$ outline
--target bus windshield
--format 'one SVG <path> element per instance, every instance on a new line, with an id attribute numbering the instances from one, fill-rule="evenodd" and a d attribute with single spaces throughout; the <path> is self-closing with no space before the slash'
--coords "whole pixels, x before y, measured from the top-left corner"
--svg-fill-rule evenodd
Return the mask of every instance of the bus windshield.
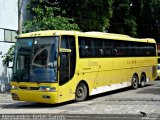
<path id="1" fill-rule="evenodd" d="M 58 41 L 59 37 L 41 37 L 39 38 L 22 38 L 17 40 L 15 51 L 15 55 L 13 72 L 12 81 L 23 82 L 57 82 L 57 67 L 58 45 Z"/>

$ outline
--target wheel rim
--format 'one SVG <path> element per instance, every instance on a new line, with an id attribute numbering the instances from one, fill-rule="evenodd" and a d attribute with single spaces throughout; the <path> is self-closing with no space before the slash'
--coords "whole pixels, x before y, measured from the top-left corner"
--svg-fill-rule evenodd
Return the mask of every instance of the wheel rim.
<path id="1" fill-rule="evenodd" d="M 82 101 L 84 101 L 87 97 L 87 88 L 85 84 L 83 83 L 79 83 L 76 89 L 75 94 L 75 100 L 79 102 Z"/>
<path id="2" fill-rule="evenodd" d="M 138 84 L 138 80 L 137 76 L 133 76 L 132 82 L 132 86 L 135 88 L 137 88 Z"/>
<path id="3" fill-rule="evenodd" d="M 145 86 L 145 78 L 146 80 L 145 75 L 142 74 L 141 77 L 141 86 Z"/>
<path id="4" fill-rule="evenodd" d="M 82 98 L 83 97 L 83 93 L 84 93 L 83 87 L 80 86 L 77 88 L 76 95 L 78 98 Z"/>

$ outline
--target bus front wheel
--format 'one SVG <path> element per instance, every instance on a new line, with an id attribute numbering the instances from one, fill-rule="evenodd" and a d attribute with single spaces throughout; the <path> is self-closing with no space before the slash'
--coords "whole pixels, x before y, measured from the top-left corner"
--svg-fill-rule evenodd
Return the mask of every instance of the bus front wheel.
<path id="1" fill-rule="evenodd" d="M 139 82 L 138 77 L 135 73 L 132 78 L 132 88 L 136 89 L 137 87 L 138 89 L 138 84 Z"/>
<path id="2" fill-rule="evenodd" d="M 75 99 L 77 102 L 84 101 L 86 99 L 87 95 L 87 88 L 85 84 L 83 83 L 79 83 L 76 89 L 75 95 Z"/>

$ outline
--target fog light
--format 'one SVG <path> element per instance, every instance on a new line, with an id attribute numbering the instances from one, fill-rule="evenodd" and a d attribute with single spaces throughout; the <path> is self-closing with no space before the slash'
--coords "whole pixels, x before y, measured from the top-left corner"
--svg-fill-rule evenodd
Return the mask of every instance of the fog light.
<path id="1" fill-rule="evenodd" d="M 56 90 L 56 88 L 55 87 L 45 86 L 40 86 L 39 89 L 41 91 L 50 91 L 55 92 Z"/>
<path id="2" fill-rule="evenodd" d="M 50 99 L 50 96 L 46 95 L 43 95 L 43 98 L 46 99 Z"/>

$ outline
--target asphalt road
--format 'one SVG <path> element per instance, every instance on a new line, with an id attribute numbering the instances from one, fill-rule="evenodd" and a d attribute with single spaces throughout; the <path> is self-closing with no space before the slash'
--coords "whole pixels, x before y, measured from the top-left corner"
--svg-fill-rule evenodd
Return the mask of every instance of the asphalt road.
<path id="1" fill-rule="evenodd" d="M 149 119 L 160 120 L 160 80 L 156 80 L 148 84 L 143 88 L 134 89 L 134 90 L 130 88 L 126 88 L 119 90 L 108 92 L 102 94 L 89 97 L 87 101 L 81 102 L 77 102 L 71 101 L 64 103 L 53 105 L 43 104 L 37 103 L 25 102 L 13 101 L 11 98 L 10 94 L 0 94 L 0 119 L 2 118 L 4 119 L 8 117 L 3 115 L 6 114 L 12 114 L 29 115 L 35 118 L 41 118 L 45 117 L 57 119 L 78 119 L 76 120 L 85 119 L 102 119 L 100 120 L 106 119 L 121 120 L 119 119 L 126 120 L 132 120 L 130 119 L 136 120 L 140 119 L 141 120 Z M 40 115 L 45 115 L 43 116 L 36 116 L 37 114 Z M 57 117 L 53 116 L 55 115 L 59 115 Z M 7 116 L 10 117 L 13 119 L 11 116 Z"/>

